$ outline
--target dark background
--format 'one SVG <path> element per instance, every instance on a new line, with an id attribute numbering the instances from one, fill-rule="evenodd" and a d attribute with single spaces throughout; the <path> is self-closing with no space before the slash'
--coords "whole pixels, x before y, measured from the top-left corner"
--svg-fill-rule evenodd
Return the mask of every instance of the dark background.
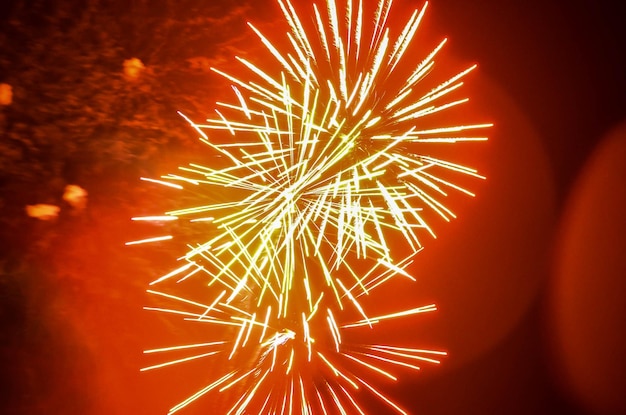
<path id="1" fill-rule="evenodd" d="M 624 76 L 624 44 L 626 37 L 622 20 L 625 14 L 608 2 L 542 2 L 536 1 L 503 3 L 483 1 L 471 2 L 447 1 L 442 4 L 432 4 L 437 23 L 443 25 L 464 58 L 480 61 L 481 69 L 506 89 L 539 132 L 551 164 L 560 204 L 564 201 L 578 172 L 600 138 L 624 118 L 626 80 Z"/>
<path id="2" fill-rule="evenodd" d="M 444 375 L 434 383 L 425 395 L 432 394 L 443 400 L 440 393 L 448 386 L 461 394 L 460 402 L 449 403 L 447 413 L 553 414 L 624 413 L 624 406 L 605 409 L 584 407 L 564 385 L 563 369 L 556 364 L 555 351 L 551 347 L 556 332 L 550 323 L 552 315 L 560 311 L 553 301 L 555 272 L 560 235 L 585 166 L 605 136 L 626 119 L 626 27 L 623 23 L 624 12 L 609 2 L 576 1 L 570 2 L 550 2 L 444 1 L 431 4 L 435 22 L 451 40 L 453 50 L 465 59 L 479 62 L 480 70 L 502 87 L 519 108 L 538 135 L 549 162 L 551 179 L 554 185 L 556 205 L 553 230 L 546 233 L 547 240 L 548 272 L 541 279 L 537 293 L 524 316 L 506 337 L 491 350 L 457 372 Z M 617 194 L 596 202 L 601 205 L 624 201 L 620 183 L 625 179 L 623 173 L 612 181 Z M 614 391 L 624 390 L 623 376 L 621 382 L 613 385 Z M 623 359 L 617 358 L 613 363 L 623 372 Z M 617 316 L 624 315 L 623 298 L 620 306 Z M 620 316 L 612 326 L 619 331 Z M 622 238 L 618 250 L 623 253 L 624 247 Z M 590 246 L 602 241 L 588 240 Z M 584 358 L 594 359 L 593 353 Z"/>
<path id="3" fill-rule="evenodd" d="M 181 62 L 202 44 L 212 65 L 231 55 L 219 49 L 225 45 L 239 50 L 247 41 L 242 21 L 222 28 L 217 22 L 237 8 L 233 1 L 184 2 L 216 26 L 185 44 L 185 48 L 156 48 L 147 34 L 169 15 L 156 4 L 137 2 L 92 3 L 102 12 L 93 24 L 94 33 L 109 31 L 113 47 L 103 65 L 137 56 L 147 64 L 161 69 L 145 88 L 125 89 L 122 76 L 112 84 L 111 78 L 89 80 L 94 91 L 104 84 L 112 96 L 80 95 L 60 130 L 43 130 L 41 140 L 32 139 L 32 148 L 51 147 L 13 157 L 4 149 L 1 181 L 2 199 L 2 371 L 6 387 L 1 395 L 7 414 L 52 413 L 96 413 L 107 405 L 100 402 L 97 377 L 113 383 L 116 375 L 97 369 L 123 361 L 129 346 L 146 347 L 123 326 L 143 300 L 141 287 L 150 277 L 138 277 L 138 282 L 129 287 L 114 279 L 93 282 L 104 274 L 123 275 L 142 270 L 141 259 L 118 259 L 119 252 L 105 246 L 128 239 L 123 219 L 135 214 L 136 204 L 149 194 L 128 190 L 134 176 L 159 171 L 185 153 L 185 126 L 170 127 L 178 122 L 173 110 L 182 109 L 200 117 L 206 109 L 201 97 L 216 93 L 220 86 L 193 87 L 201 82 L 219 82 L 201 72 L 173 86 L 186 73 L 169 62 L 179 53 Z M 619 7 L 600 1 L 552 2 L 526 1 L 464 1 L 444 0 L 432 2 L 426 18 L 429 30 L 450 37 L 453 57 L 463 62 L 479 62 L 482 82 L 502 92 L 509 107 L 524 119 L 503 125 L 520 125 L 536 134 L 539 152 L 547 160 L 544 179 L 553 199 L 546 202 L 546 227 L 539 234 L 545 241 L 525 240 L 538 251 L 514 251 L 511 256 L 527 254 L 536 279 L 522 308 L 501 332 L 461 361 L 452 360 L 448 368 L 429 370 L 424 377 L 402 382 L 388 390 L 406 407 L 423 414 L 580 414 L 593 413 L 568 392 L 551 348 L 552 333 L 549 325 L 552 269 L 559 228 L 580 174 L 604 135 L 626 119 L 626 17 Z M 42 131 L 42 125 L 55 125 L 56 114 L 43 124 L 41 116 L 26 116 L 32 111 L 56 104 L 47 98 L 74 92 L 50 92 L 50 85 L 68 83 L 68 91 L 84 88 L 84 74 L 70 73 L 76 66 L 55 62 L 48 72 L 28 53 L 35 53 L 29 42 L 41 41 L 51 33 L 72 27 L 72 10 L 83 7 L 83 3 L 69 2 L 66 20 L 58 16 L 56 2 L 4 2 L 0 9 L 3 37 L 0 81 L 14 85 L 14 103 L 3 111 L 3 140 L 20 141 L 15 119 L 26 126 L 24 131 Z M 54 225 L 24 217 L 24 204 L 58 201 L 58 194 L 66 183 L 84 182 L 89 192 L 89 220 L 83 219 L 87 213 L 63 214 Z M 114 103 L 122 89 L 131 108 L 121 107 L 136 124 L 117 127 L 122 121 L 103 110 L 86 123 L 107 125 L 109 135 L 89 130 L 82 135 L 96 138 L 81 142 L 83 154 L 66 143 L 82 125 L 74 118 L 88 102 Z M 119 339 L 105 357 L 100 355 L 97 323 L 104 323 L 103 308 L 111 325 L 120 324 Z M 270 1 L 242 3 L 244 19 L 268 21 L 280 12 Z M 124 402 L 129 392 L 118 391 L 117 413 L 141 413 L 143 406 Z M 524 140 L 526 136 L 500 128 L 494 138 Z M 118 137 L 103 144 L 110 158 L 104 163 L 94 140 Z M 54 52 L 71 56 L 76 46 L 59 41 Z M 94 261 L 59 273 L 69 263 L 79 263 L 85 251 Z M 185 39 L 185 31 L 176 28 L 162 38 Z M 21 32 L 8 28 L 9 19 L 22 19 Z M 135 146 L 116 147 L 115 142 L 132 142 L 128 137 L 140 137 Z M 478 334 L 460 325 L 460 339 Z M 180 22 L 191 19 L 180 6 Z M 105 48 L 107 40 L 99 37 L 94 43 Z M 166 131 L 167 139 L 155 138 L 155 132 Z M 413 7 L 410 1 L 401 1 L 398 8 Z M 21 97 L 22 91 L 30 91 L 27 105 Z M 37 83 L 46 92 L 37 97 Z M 29 29 L 40 34 L 28 39 Z M 506 246 L 507 234 L 498 236 Z M 41 24 L 49 15 L 53 23 Z M 501 311 L 494 307 L 489 313 L 496 315 Z M 480 289 L 467 295 L 481 296 Z M 116 261 L 103 261 L 110 254 Z M 541 200 L 533 208 L 541 210 Z"/>

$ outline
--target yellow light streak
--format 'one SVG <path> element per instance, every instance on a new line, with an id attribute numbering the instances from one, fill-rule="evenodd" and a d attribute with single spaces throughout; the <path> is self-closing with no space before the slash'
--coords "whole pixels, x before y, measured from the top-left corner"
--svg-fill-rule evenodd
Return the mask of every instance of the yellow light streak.
<path id="1" fill-rule="evenodd" d="M 362 365 L 395 381 L 397 380 L 397 378 L 389 373 L 379 368 L 353 356 L 347 353 L 342 353 L 342 355 Z"/>
<path id="2" fill-rule="evenodd" d="M 131 220 L 136 221 L 154 221 L 158 222 L 163 221 L 174 221 L 178 219 L 178 217 L 172 216 L 165 216 L 161 215 L 163 216 L 153 216 L 135 217 L 131 218 Z"/>
<path id="3" fill-rule="evenodd" d="M 183 272 L 196 265 L 194 262 L 190 262 L 186 264 L 157 279 L 151 282 L 149 285 L 154 285 L 164 281 Z"/>
<path id="4" fill-rule="evenodd" d="M 423 313 L 437 311 L 436 305 L 432 304 L 430 305 L 424 306 L 390 314 L 373 317 L 359 321 L 354 323 L 342 325 L 341 328 L 348 328 L 357 327 L 365 325 L 369 325 L 380 322 L 382 320 L 408 316 L 411 315 Z"/>
<path id="5" fill-rule="evenodd" d="M 226 343 L 225 341 L 217 341 L 215 342 L 191 344 L 174 346 L 162 348 L 153 349 L 145 350 L 143 353 L 145 354 L 158 353 L 170 351 L 180 350 L 192 348 L 195 348 L 211 346 L 222 345 Z"/>
<path id="6" fill-rule="evenodd" d="M 183 189 L 183 187 L 179 185 L 155 179 L 153 179 L 141 177 L 140 180 L 154 183 L 178 189 Z"/>
<path id="7" fill-rule="evenodd" d="M 365 415 L 365 413 L 356 402 L 350 393 L 341 385 L 339 385 L 339 387 L 347 398 L 349 399 L 353 406 L 361 415 Z"/>
<path id="8" fill-rule="evenodd" d="M 202 396 L 226 381 L 232 377 L 235 372 L 230 373 L 225 375 L 214 382 L 205 387 L 191 396 L 170 409 L 168 414 L 172 414 L 182 409 Z"/>
<path id="9" fill-rule="evenodd" d="M 129 242 L 127 242 L 124 244 L 128 246 L 133 245 L 143 244 L 146 243 L 159 242 L 173 239 L 173 235 L 165 235 L 167 236 L 162 236 L 143 239 Z"/>
<path id="10" fill-rule="evenodd" d="M 408 363 L 393 359 L 391 359 L 376 355 L 369 353 L 361 353 L 361 354 L 370 358 L 375 359 L 396 365 L 397 365 L 409 368 L 415 370 L 420 370 L 421 368 L 417 366 Z"/>
<path id="11" fill-rule="evenodd" d="M 255 370 L 251 370 L 247 372 L 246 372 L 240 376 L 219 389 L 219 392 L 224 392 L 222 391 L 226 390 L 242 380 L 243 379 L 252 373 Z"/>
<path id="12" fill-rule="evenodd" d="M 392 408 L 399 413 L 403 415 L 408 415 L 408 413 L 401 408 L 396 404 L 373 387 L 359 377 L 355 376 L 356 379 L 369 390 L 372 392 L 391 407 Z"/>
<path id="13" fill-rule="evenodd" d="M 146 371 L 164 367 L 185 362 L 202 358 L 214 355 L 221 352 L 219 351 L 214 351 L 201 354 L 175 360 L 169 361 L 168 362 L 155 365 L 147 367 L 141 368 L 140 371 Z"/>

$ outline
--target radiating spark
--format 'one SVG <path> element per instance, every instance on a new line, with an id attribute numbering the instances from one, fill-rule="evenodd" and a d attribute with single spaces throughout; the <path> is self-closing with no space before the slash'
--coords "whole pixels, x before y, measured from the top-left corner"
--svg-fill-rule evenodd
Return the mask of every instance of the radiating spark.
<path id="1" fill-rule="evenodd" d="M 424 306 L 403 311 L 380 316 L 372 317 L 353 323 L 349 324 L 342 325 L 341 328 L 346 328 L 357 327 L 365 325 L 369 325 L 377 323 L 382 320 L 384 320 L 407 316 L 417 314 L 436 311 L 437 310 L 436 305 L 432 304 L 430 305 Z"/>
<path id="2" fill-rule="evenodd" d="M 188 405 L 229 379 L 234 375 L 234 372 L 230 372 L 232 373 L 227 374 L 189 397 L 169 410 L 168 415 L 176 412 Z"/>
<path id="3" fill-rule="evenodd" d="M 183 187 L 177 184 L 172 183 L 165 181 L 154 179 L 141 177 L 140 180 L 151 182 L 155 183 L 174 188 L 179 189 L 183 189 Z"/>
<path id="4" fill-rule="evenodd" d="M 380 392 L 363 380 L 358 377 L 356 377 L 358 381 L 378 397 L 386 403 L 392 408 L 399 413 L 403 415 L 408 415 L 408 413 Z"/>
<path id="5" fill-rule="evenodd" d="M 161 348 L 146 350 L 144 352 L 145 354 L 165 352 L 170 351 L 187 349 L 192 348 L 204 347 L 211 346 L 222 345 L 227 342 L 221 341 L 217 341 L 219 342 L 214 342 L 194 344 L 181 345 L 169 347 Z"/>
<path id="6" fill-rule="evenodd" d="M 163 367 L 193 360 L 214 355 L 220 352 L 218 351 L 214 351 L 201 354 L 175 360 L 169 361 L 168 362 L 142 368 L 140 371 L 146 371 Z"/>
<path id="7" fill-rule="evenodd" d="M 153 285 L 164 281 L 183 272 L 196 265 L 194 262 L 190 262 L 186 264 L 157 279 L 151 282 L 150 285 Z"/>
<path id="8" fill-rule="evenodd" d="M 152 221 L 156 222 L 167 221 L 174 221 L 178 219 L 177 217 L 173 216 L 165 216 L 161 215 L 163 216 L 153 216 L 135 217 L 131 218 L 131 220 L 136 221 Z"/>
<path id="9" fill-rule="evenodd" d="M 342 355 L 360 364 L 381 374 L 395 381 L 397 380 L 397 378 L 389 373 L 375 366 L 368 363 L 349 354 L 345 353 Z"/>
<path id="10" fill-rule="evenodd" d="M 132 245 L 135 245 L 147 243 L 158 242 L 169 240 L 170 240 L 174 237 L 170 235 L 165 235 L 167 236 L 162 236 L 143 239 L 134 241 L 127 242 L 124 244 L 128 246 Z"/>

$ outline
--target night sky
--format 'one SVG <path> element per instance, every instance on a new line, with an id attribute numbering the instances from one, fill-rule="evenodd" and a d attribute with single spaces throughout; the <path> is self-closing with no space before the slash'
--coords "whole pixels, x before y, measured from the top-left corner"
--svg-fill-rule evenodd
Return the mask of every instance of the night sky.
<path id="1" fill-rule="evenodd" d="M 430 347 L 447 349 L 449 355 L 439 367 L 424 366 L 420 374 L 403 377 L 398 383 L 383 383 L 383 389 L 411 413 L 430 415 L 459 414 L 626 414 L 626 339 L 624 333 L 626 272 L 624 256 L 626 225 L 622 212 L 626 211 L 626 15 L 609 2 L 586 0 L 570 2 L 432 0 L 423 28 L 428 39 L 450 38 L 446 53 L 456 68 L 477 62 L 480 69 L 466 81 L 476 118 L 495 124 L 488 143 L 473 147 L 470 157 L 488 178 L 477 186 L 475 200 L 457 199 L 459 219 L 437 227 L 437 236 L 417 258 L 417 286 L 394 297 L 405 304 L 436 302 L 440 311 L 420 322 L 395 326 L 385 336 Z M 111 185 L 87 188 L 98 214 L 108 214 L 116 220 L 105 224 L 93 212 L 89 223 L 61 217 L 60 226 L 85 232 L 71 240 L 55 243 L 49 252 L 63 252 L 62 258 L 88 257 L 78 270 L 86 282 L 43 274 L 44 283 L 19 280 L 20 261 L 28 261 L 41 232 L 50 232 L 51 226 L 37 224 L 12 210 L 11 199 L 31 203 L 29 187 L 11 188 L 14 172 L 27 167 L 16 160 L 14 168 L 2 170 L 3 239 L 2 351 L 3 383 L 13 385 L 0 394 L 5 414 L 68 413 L 161 413 L 194 388 L 184 374 L 148 376 L 136 374 L 146 341 L 163 340 L 149 331 L 158 326 L 142 313 L 144 284 L 152 278 L 140 275 L 143 266 L 169 267 L 160 251 L 130 254 L 134 259 L 102 258 L 122 241 L 132 239 L 125 221 L 136 199 L 122 203 L 120 218 L 114 213 L 125 193 Z M 245 53 L 249 34 L 240 20 L 261 21 L 260 26 L 268 28 L 281 11 L 270 1 L 233 2 L 205 0 L 215 25 L 206 44 L 210 63 L 224 68 L 234 52 Z M 141 56 L 148 48 L 155 61 L 166 52 L 137 39 L 120 56 Z M 137 173 L 165 171 L 175 158 L 147 156 L 148 168 L 133 166 Z M 421 2 L 397 0 L 393 7 L 399 21 Z M 125 12 L 126 1 L 96 6 L 112 16 Z M 20 78 L 3 63 L 0 83 Z M 2 5 L 9 17 L 14 5 L 31 3 L 14 1 Z M 91 171 L 90 183 L 104 183 L 105 177 Z M 16 226 L 28 220 L 23 235 L 16 235 Z M 221 86 L 204 86 L 209 93 L 219 93 Z M 155 9 L 151 19 L 160 19 L 167 14 Z M 41 269 L 56 263 L 54 259 L 42 260 Z M 129 2 L 129 10 L 142 10 L 138 2 Z M 202 413 L 200 401 L 189 413 Z M 177 383 L 178 391 L 168 392 L 169 383 Z M 135 30 L 145 30 L 138 15 Z M 185 47 L 201 47 L 197 39 Z M 204 2 L 185 2 L 202 8 Z M 120 276 L 109 280 L 106 273 Z"/>

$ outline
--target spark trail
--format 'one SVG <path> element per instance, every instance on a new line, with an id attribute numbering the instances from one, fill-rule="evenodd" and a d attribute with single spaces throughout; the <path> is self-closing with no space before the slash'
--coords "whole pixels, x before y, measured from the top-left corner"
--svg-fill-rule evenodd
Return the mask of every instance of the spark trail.
<path id="1" fill-rule="evenodd" d="M 368 391 L 397 413 L 407 413 L 360 376 L 368 373 L 396 380 L 389 368 L 417 369 L 415 361 L 437 363 L 441 352 L 389 345 L 357 345 L 344 342 L 345 331 L 371 329 L 385 321 L 435 310 L 432 305 L 370 317 L 362 300 L 393 279 L 415 280 L 408 270 L 426 235 L 435 237 L 428 220 L 435 216 L 447 221 L 456 216 L 443 202 L 451 191 L 473 196 L 473 192 L 454 182 L 457 177 L 483 178 L 475 169 L 422 153 L 420 149 L 486 140 L 481 133 L 490 123 L 433 124 L 447 113 L 452 118 L 469 99 L 459 94 L 465 77 L 475 69 L 475 65 L 434 84 L 430 81 L 445 38 L 417 64 L 406 56 L 414 52 L 413 41 L 428 4 L 415 11 L 397 34 L 389 24 L 391 0 L 380 0 L 370 19 L 361 0 L 327 1 L 324 10 L 313 5 L 313 19 L 302 20 L 291 1 L 277 0 L 288 28 L 287 42 L 271 40 L 249 24 L 276 63 L 264 69 L 245 59 L 237 58 L 250 76 L 241 78 L 213 69 L 232 84 L 235 103 L 217 103 L 216 116 L 200 124 L 188 120 L 220 166 L 193 164 L 180 168 L 180 172 L 147 181 L 184 191 L 215 195 L 206 203 L 135 220 L 162 221 L 182 219 L 206 228 L 205 239 L 189 244 L 180 267 L 150 283 L 154 286 L 200 278 L 209 286 L 206 303 L 158 291 L 150 292 L 174 302 L 173 308 L 152 309 L 201 323 L 231 327 L 230 336 L 176 348 L 195 353 L 150 366 L 146 370 L 223 354 L 230 360 L 241 354 L 257 359 L 244 370 L 232 370 L 170 410 L 174 413 L 211 391 L 223 391 L 242 382 L 249 385 L 229 413 L 244 413 L 248 407 L 261 408 L 260 413 L 365 413 L 354 398 L 356 391 Z M 127 243 L 138 244 L 169 239 L 162 235 Z M 162 348 L 150 352 L 167 353 L 175 348 Z"/>

